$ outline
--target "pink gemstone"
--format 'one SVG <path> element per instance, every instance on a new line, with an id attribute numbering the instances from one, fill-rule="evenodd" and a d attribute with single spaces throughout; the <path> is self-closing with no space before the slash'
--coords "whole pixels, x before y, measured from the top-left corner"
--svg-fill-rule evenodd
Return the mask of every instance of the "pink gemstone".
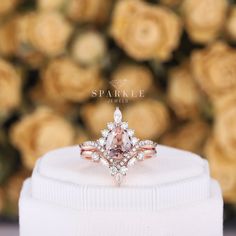
<path id="1" fill-rule="evenodd" d="M 132 147 L 130 135 L 129 137 L 127 130 L 123 129 L 121 126 L 117 126 L 119 127 L 115 127 L 112 131 L 110 131 L 107 137 L 106 143 L 106 147 L 105 147 L 108 152 L 109 157 L 115 159 L 119 160 L 123 158 L 124 158 L 124 154 L 130 151 Z"/>

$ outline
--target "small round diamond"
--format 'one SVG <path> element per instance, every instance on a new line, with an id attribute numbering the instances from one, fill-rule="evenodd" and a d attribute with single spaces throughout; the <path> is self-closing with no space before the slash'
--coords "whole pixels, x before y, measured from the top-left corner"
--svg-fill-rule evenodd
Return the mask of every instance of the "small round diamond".
<path id="1" fill-rule="evenodd" d="M 104 146 L 105 144 L 105 139 L 104 138 L 100 138 L 98 141 L 101 146 Z"/>
<path id="2" fill-rule="evenodd" d="M 133 136 L 134 134 L 134 130 L 130 129 L 127 131 L 129 136 Z"/>
<path id="3" fill-rule="evenodd" d="M 109 132 L 109 130 L 105 129 L 101 131 L 103 137 L 106 138 L 108 136 Z"/>
<path id="4" fill-rule="evenodd" d="M 107 124 L 108 129 L 111 130 L 114 128 L 114 124 L 111 122 Z"/>
<path id="5" fill-rule="evenodd" d="M 127 129 L 128 127 L 128 123 L 127 122 L 123 122 L 121 126 L 123 129 Z"/>
<path id="6" fill-rule="evenodd" d="M 142 152 L 138 153 L 137 158 L 140 162 L 141 161 L 144 159 L 144 154 L 145 153 Z"/>
<path id="7" fill-rule="evenodd" d="M 118 169 L 114 166 L 113 165 L 110 169 L 111 176 L 112 175 L 116 175 L 118 173 Z"/>
<path id="8" fill-rule="evenodd" d="M 95 161 L 99 161 L 100 157 L 98 154 L 99 153 L 94 152 L 93 154 L 92 152 L 92 160 Z"/>
<path id="9" fill-rule="evenodd" d="M 126 175 L 126 174 L 128 170 L 128 168 L 124 166 L 120 168 L 120 172 L 122 175 Z"/>

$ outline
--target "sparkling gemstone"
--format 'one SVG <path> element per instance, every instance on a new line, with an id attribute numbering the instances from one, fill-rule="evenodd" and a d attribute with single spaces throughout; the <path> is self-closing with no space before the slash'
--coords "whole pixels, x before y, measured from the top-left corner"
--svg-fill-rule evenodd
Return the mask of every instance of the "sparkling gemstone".
<path id="1" fill-rule="evenodd" d="M 118 169 L 114 166 L 113 165 L 110 169 L 111 176 L 112 175 L 116 175 L 118 173 Z"/>
<path id="2" fill-rule="evenodd" d="M 126 132 L 128 132 L 129 136 L 133 136 L 134 134 L 134 130 L 130 129 Z"/>
<path id="3" fill-rule="evenodd" d="M 132 166 L 136 163 L 137 159 L 135 158 L 133 158 L 129 160 L 128 165 L 128 166 Z"/>
<path id="4" fill-rule="evenodd" d="M 128 123 L 127 122 L 123 122 L 121 126 L 123 129 L 127 129 L 128 127 Z"/>
<path id="5" fill-rule="evenodd" d="M 106 138 L 108 136 L 109 130 L 105 129 L 103 131 L 102 129 L 102 133 L 101 131 L 103 137 Z"/>
<path id="6" fill-rule="evenodd" d="M 136 145 L 138 143 L 139 139 L 135 137 L 133 137 L 131 141 L 133 145 Z"/>
<path id="7" fill-rule="evenodd" d="M 111 158 L 119 160 L 123 159 L 126 154 L 131 150 L 132 146 L 130 137 L 128 134 L 127 130 L 125 130 L 120 126 L 118 126 L 114 128 L 113 131 L 108 134 L 105 147 L 107 152 L 110 157 Z"/>
<path id="8" fill-rule="evenodd" d="M 92 160 L 95 161 L 99 161 L 100 157 L 99 157 L 98 153 L 94 152 L 93 154 L 92 152 Z"/>
<path id="9" fill-rule="evenodd" d="M 119 108 L 117 107 L 114 113 L 114 119 L 115 123 L 120 123 L 122 120 L 122 114 Z"/>
<path id="10" fill-rule="evenodd" d="M 145 153 L 142 152 L 138 153 L 137 158 L 138 160 L 142 161 L 144 158 L 144 154 Z"/>
<path id="11" fill-rule="evenodd" d="M 98 142 L 102 147 L 105 143 L 105 139 L 104 138 L 100 138 L 98 141 Z"/>
<path id="12" fill-rule="evenodd" d="M 128 170 L 128 168 L 124 166 L 120 168 L 120 172 L 122 175 L 126 175 L 126 174 Z"/>
<path id="13" fill-rule="evenodd" d="M 107 124 L 108 129 L 111 130 L 114 128 L 114 124 L 111 122 Z"/>

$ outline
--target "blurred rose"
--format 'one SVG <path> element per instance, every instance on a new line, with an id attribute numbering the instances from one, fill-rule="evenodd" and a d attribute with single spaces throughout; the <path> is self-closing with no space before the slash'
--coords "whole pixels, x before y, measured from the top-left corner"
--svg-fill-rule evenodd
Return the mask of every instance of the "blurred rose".
<path id="1" fill-rule="evenodd" d="M 20 2 L 20 0 L 2 0 L 0 6 L 0 16 L 2 16 L 6 14 L 11 12 L 11 11 L 15 9 Z"/>
<path id="2" fill-rule="evenodd" d="M 196 80 L 204 91 L 214 99 L 218 98 L 220 95 L 224 95 L 230 93 L 236 93 L 236 50 L 231 48 L 225 44 L 220 42 L 218 42 L 209 46 L 205 49 L 194 52 L 192 56 L 192 64 L 193 74 Z"/>
<path id="3" fill-rule="evenodd" d="M 85 100 L 90 98 L 92 91 L 96 89 L 100 89 L 103 87 L 104 83 L 101 77 L 100 71 L 96 68 L 83 68 L 78 65 L 69 58 L 60 58 L 51 61 L 45 70 L 42 74 L 42 81 L 45 91 L 49 97 L 56 101 L 60 102 L 68 101 L 77 102 L 81 102 Z"/>
<path id="4" fill-rule="evenodd" d="M 4 56 L 11 56 L 15 54 L 16 50 L 16 39 L 17 23 L 18 17 L 16 16 L 14 17 L 11 18 L 11 19 L 0 24 L 0 53 Z"/>
<path id="5" fill-rule="evenodd" d="M 177 6 L 185 0 L 160 0 L 161 3 L 166 5 L 170 7 L 176 7 Z"/>
<path id="6" fill-rule="evenodd" d="M 206 145 L 206 147 L 205 152 L 209 162 L 212 176 L 218 180 L 221 186 L 223 193 L 224 198 L 226 202 L 231 203 L 236 203 L 236 161 L 229 158 L 224 152 L 224 148 L 220 148 L 215 141 L 216 140 L 211 139 Z"/>
<path id="7" fill-rule="evenodd" d="M 124 0 L 117 3 L 115 10 L 113 14 L 113 19 L 111 31 L 112 36 L 116 41 L 129 55 L 135 59 L 140 60 L 156 59 L 157 58 L 161 60 L 168 60 L 171 56 L 172 51 L 178 46 L 182 29 L 180 19 L 170 10 L 166 8 L 154 5 L 151 5 L 142 1 L 130 0 Z"/>
<path id="8" fill-rule="evenodd" d="M 23 162 L 24 166 L 30 170 L 32 170 L 34 166 L 36 161 L 40 156 L 53 149 L 61 147 L 70 145 L 74 143 L 75 133 L 71 125 L 64 119 L 52 111 L 46 108 L 38 108 L 34 113 L 27 115 L 14 125 L 11 131 L 11 139 L 13 144 L 19 149 L 22 154 Z"/>
<path id="9" fill-rule="evenodd" d="M 215 139 L 221 147 L 222 148 L 223 148 L 225 153 L 236 161 L 236 93 L 223 97 L 221 100 L 217 105 L 217 110 L 215 119 L 214 134 Z"/>
<path id="10" fill-rule="evenodd" d="M 213 40 L 218 37 L 225 21 L 227 10 L 228 5 L 227 0 L 184 0 L 182 5 L 183 15 L 188 34 L 194 42 L 203 43 L 207 43 Z"/>
<path id="11" fill-rule="evenodd" d="M 236 40 L 236 6 L 233 6 L 232 8 L 231 6 L 229 18 L 227 19 L 226 26 L 226 30 L 232 40 Z"/>
<path id="12" fill-rule="evenodd" d="M 107 48 L 105 39 L 103 35 L 95 31 L 88 31 L 82 33 L 77 36 L 73 43 L 72 48 L 72 54 L 74 59 L 78 62 L 84 65 L 91 65 L 101 63 L 102 61 L 105 57 L 107 53 Z"/>
<path id="13" fill-rule="evenodd" d="M 2 213 L 4 206 L 5 198 L 5 194 L 4 190 L 0 187 L 0 215 Z"/>
<path id="14" fill-rule="evenodd" d="M 0 59 L 0 113 L 3 112 L 3 113 L 8 112 L 13 109 L 17 107 L 19 105 L 21 98 L 21 80 L 14 67 L 9 63 L 2 59 Z"/>
<path id="15" fill-rule="evenodd" d="M 202 154 L 202 149 L 210 130 L 208 124 L 203 121 L 197 120 L 196 121 L 192 121 L 180 126 L 179 126 L 172 131 L 168 132 L 162 137 L 160 142 L 165 145 L 170 146 L 177 148 L 182 149 L 196 153 Z"/>
<path id="16" fill-rule="evenodd" d="M 32 18 L 27 32 L 29 40 L 33 47 L 46 54 L 50 56 L 54 56 L 60 54 L 64 51 L 69 37 L 72 31 L 70 24 L 64 19 L 62 15 L 57 12 L 40 12 L 35 14 Z"/>
<path id="17" fill-rule="evenodd" d="M 122 91 L 125 91 L 128 96 L 129 100 L 134 100 L 140 97 L 143 97 L 145 93 L 147 93 L 151 88 L 153 84 L 153 76 L 151 72 L 147 67 L 139 65 L 133 64 L 122 64 L 113 72 L 112 77 L 112 81 L 110 82 L 114 90 L 121 91 L 121 97 L 122 95 Z"/>
<path id="18" fill-rule="evenodd" d="M 103 23 L 108 19 L 113 1 L 114 0 L 70 0 L 68 1 L 66 10 L 67 14 L 71 19 L 76 21 L 79 22 L 102 23 Z"/>
<path id="19" fill-rule="evenodd" d="M 37 0 L 37 4 L 39 9 L 42 10 L 54 10 L 59 9 L 63 7 L 64 4 L 65 6 L 65 0 Z"/>
<path id="20" fill-rule="evenodd" d="M 196 83 L 191 73 L 191 71 L 188 64 L 185 64 L 181 66 L 173 69 L 172 69 L 170 73 L 170 78 L 168 82 L 168 89 L 167 94 L 170 105 L 178 117 L 184 119 L 189 118 L 193 118 L 199 115 L 200 111 L 200 101 L 201 95 L 199 90 L 196 85 Z"/>
<path id="21" fill-rule="evenodd" d="M 139 102 L 137 102 L 125 108 L 123 113 L 124 117 L 124 120 L 128 122 L 129 123 L 129 127 L 135 130 L 135 133 L 138 138 L 145 139 L 154 139 L 158 137 L 166 131 L 169 126 L 170 122 L 170 119 L 168 111 L 165 105 L 162 103 L 158 101 L 150 99 L 146 99 Z"/>
<path id="22" fill-rule="evenodd" d="M 81 115 L 83 120 L 84 121 L 86 126 L 91 133 L 96 138 L 100 136 L 100 134 L 101 130 L 105 129 L 108 122 L 114 121 L 113 120 L 113 116 L 115 108 L 115 106 L 114 105 L 103 100 L 96 103 L 93 103 L 84 105 L 81 111 Z"/>
<path id="23" fill-rule="evenodd" d="M 21 170 L 19 171 L 11 177 L 9 179 L 5 187 L 7 202 L 6 210 L 8 214 L 15 216 L 18 214 L 18 203 L 20 195 L 21 190 L 23 185 L 24 180 L 30 176 L 30 174 L 28 171 L 24 170 Z"/>

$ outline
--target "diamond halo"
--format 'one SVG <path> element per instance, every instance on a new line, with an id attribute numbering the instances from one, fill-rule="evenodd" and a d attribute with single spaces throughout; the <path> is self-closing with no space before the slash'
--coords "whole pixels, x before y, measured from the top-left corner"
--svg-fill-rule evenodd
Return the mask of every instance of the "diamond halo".
<path id="1" fill-rule="evenodd" d="M 81 157 L 91 160 L 97 163 L 101 163 L 109 169 L 111 176 L 113 176 L 115 181 L 117 185 L 120 185 L 127 173 L 129 167 L 133 166 L 135 164 L 148 158 L 154 157 L 156 154 L 156 148 L 157 144 L 152 141 L 148 140 L 140 140 L 134 136 L 134 130 L 128 128 L 128 123 L 122 121 L 122 114 L 119 108 L 117 107 L 114 113 L 114 122 L 109 122 L 107 125 L 107 129 L 101 130 L 102 137 L 96 141 L 89 141 L 85 142 L 80 145 L 80 151 Z"/>

